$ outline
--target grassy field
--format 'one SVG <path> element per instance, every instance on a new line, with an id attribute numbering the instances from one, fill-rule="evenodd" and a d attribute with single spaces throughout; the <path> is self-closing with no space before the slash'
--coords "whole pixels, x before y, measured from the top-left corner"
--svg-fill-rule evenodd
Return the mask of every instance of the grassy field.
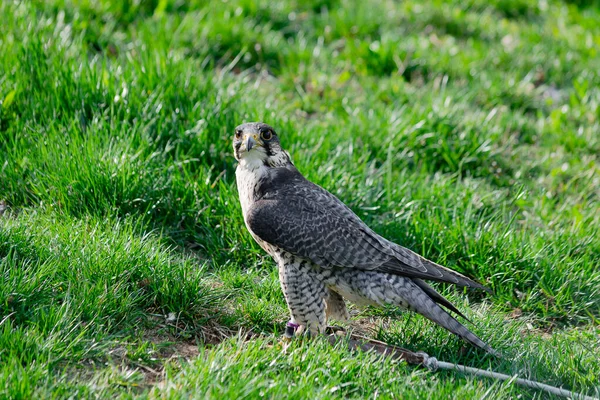
<path id="1" fill-rule="evenodd" d="M 370 336 L 449 361 L 526 377 L 600 397 L 600 9 L 575 2 L 520 0 L 389 1 L 355 2 L 339 0 L 287 1 L 101 1 L 0 1 L 0 398 L 274 398 L 546 398 L 538 392 L 447 372 L 436 373 L 314 340 L 296 340 L 284 354 L 279 339 L 288 316 L 273 261 L 254 243 L 243 224 L 235 183 L 231 141 L 234 126 L 259 119 L 274 126 L 299 169 L 310 179 L 335 193 L 380 234 L 490 286 L 493 296 L 438 286 L 475 323 L 469 327 L 508 357 L 499 360 L 481 353 L 420 316 L 395 310 L 353 309 L 351 327 Z"/>

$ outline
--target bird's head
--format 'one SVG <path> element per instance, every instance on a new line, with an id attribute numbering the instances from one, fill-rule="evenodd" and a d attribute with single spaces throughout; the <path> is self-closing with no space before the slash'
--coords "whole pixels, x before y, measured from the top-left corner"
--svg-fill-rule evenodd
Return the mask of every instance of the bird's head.
<path id="1" fill-rule="evenodd" d="M 281 147 L 279 139 L 276 133 L 272 127 L 262 122 L 251 122 L 237 126 L 234 133 L 233 144 L 235 158 L 243 165 L 251 168 L 255 168 L 260 166 L 275 167 L 285 166 L 291 163 L 289 156 Z"/>

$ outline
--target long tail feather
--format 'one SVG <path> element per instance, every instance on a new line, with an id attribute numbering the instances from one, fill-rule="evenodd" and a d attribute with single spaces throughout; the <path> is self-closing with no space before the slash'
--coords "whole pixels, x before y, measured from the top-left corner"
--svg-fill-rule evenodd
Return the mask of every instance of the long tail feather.
<path id="1" fill-rule="evenodd" d="M 449 310 L 453 312 L 467 321 L 471 323 L 471 321 L 462 313 L 448 300 L 436 291 L 429 285 L 421 279 L 414 278 L 413 281 L 415 283 L 428 295 L 437 303 L 443 306 Z"/>
<path id="2" fill-rule="evenodd" d="M 500 356 L 498 352 L 484 342 L 437 304 L 418 284 L 412 281 L 406 285 L 408 290 L 402 295 L 409 304 L 413 310 L 422 315 L 472 344 L 496 356 Z"/>

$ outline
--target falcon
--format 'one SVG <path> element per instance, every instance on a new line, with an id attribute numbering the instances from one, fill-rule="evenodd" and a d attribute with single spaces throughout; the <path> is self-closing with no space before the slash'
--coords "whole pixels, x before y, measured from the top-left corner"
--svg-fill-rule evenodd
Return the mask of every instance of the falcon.
<path id="1" fill-rule="evenodd" d="M 420 314 L 472 344 L 491 353 L 497 353 L 445 310 L 451 311 L 466 319 L 463 314 L 444 297 L 434 290 L 425 280 L 444 282 L 460 286 L 488 290 L 483 286 L 459 273 L 430 261 L 411 251 L 384 238 L 373 231 L 349 208 L 331 193 L 306 179 L 293 164 L 288 153 L 282 149 L 278 135 L 271 126 L 260 122 L 244 123 L 236 128 L 233 140 L 234 155 L 237 161 L 236 178 L 241 206 L 246 227 L 256 242 L 277 262 L 281 286 L 291 315 L 288 327 L 299 332 L 305 330 L 314 335 L 325 332 L 327 319 L 347 320 L 349 316 L 345 299 L 359 306 L 382 306 L 388 303 Z"/>

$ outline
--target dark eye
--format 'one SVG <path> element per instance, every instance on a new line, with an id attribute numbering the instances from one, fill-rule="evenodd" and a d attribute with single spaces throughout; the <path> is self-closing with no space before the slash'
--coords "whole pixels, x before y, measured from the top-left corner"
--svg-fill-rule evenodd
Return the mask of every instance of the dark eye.
<path id="1" fill-rule="evenodd" d="M 235 137 L 238 139 L 240 139 L 242 135 L 242 131 L 238 129 L 238 130 L 235 131 Z"/>
<path id="2" fill-rule="evenodd" d="M 266 141 L 270 140 L 272 137 L 272 132 L 270 130 L 266 130 L 261 132 L 261 138 Z"/>

